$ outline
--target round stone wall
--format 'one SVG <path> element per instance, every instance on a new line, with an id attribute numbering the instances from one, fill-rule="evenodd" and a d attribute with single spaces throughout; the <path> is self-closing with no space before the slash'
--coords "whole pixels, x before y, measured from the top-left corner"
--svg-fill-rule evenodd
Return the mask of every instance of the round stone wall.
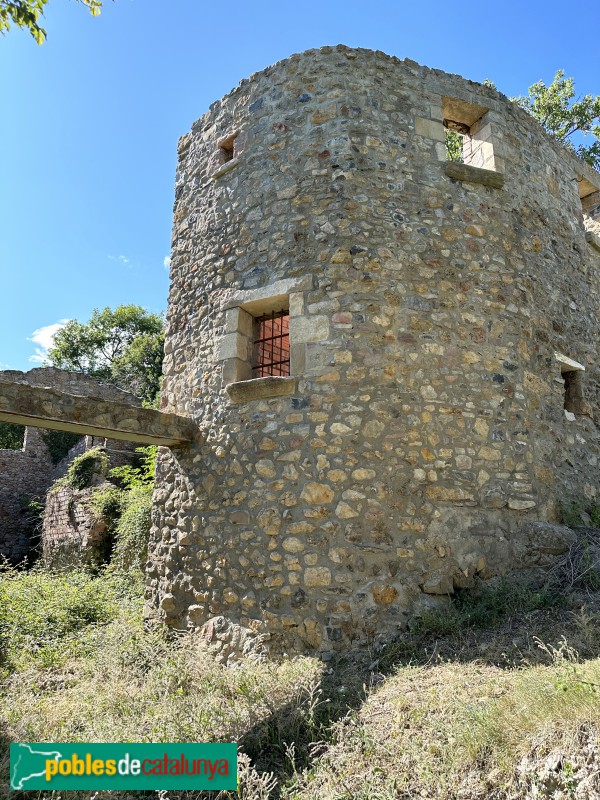
<path id="1" fill-rule="evenodd" d="M 148 615 L 178 627 L 197 627 L 216 614 L 270 632 L 276 649 L 328 651 L 394 634 L 417 609 L 481 578 L 543 561 L 544 554 L 527 532 L 527 520 L 555 520 L 559 499 L 575 493 L 595 498 L 598 447 L 593 415 L 598 395 L 597 351 L 598 252 L 586 241 L 578 186 L 595 176 L 547 136 L 537 124 L 495 90 L 379 53 L 339 46 L 296 55 L 251 77 L 207 112 L 180 141 L 176 188 L 163 409 L 192 417 L 199 424 L 203 443 L 160 453 L 148 576 Z M 291 376 L 253 379 L 253 337 L 258 315 L 289 309 Z M 446 162 L 444 121 L 466 133 L 463 165 Z M 580 373 L 573 385 L 574 412 L 565 415 L 565 370 Z"/>

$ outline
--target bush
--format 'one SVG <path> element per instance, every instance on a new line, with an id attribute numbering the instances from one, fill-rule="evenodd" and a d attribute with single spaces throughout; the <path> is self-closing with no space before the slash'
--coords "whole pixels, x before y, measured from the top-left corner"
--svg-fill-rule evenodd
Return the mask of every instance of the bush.
<path id="1" fill-rule="evenodd" d="M 107 624 L 119 614 L 119 602 L 127 597 L 126 581 L 115 576 L 94 577 L 82 571 L 73 571 L 69 573 L 56 573 L 36 568 L 28 572 L 20 572 L 4 567 L 0 573 L 0 630 L 4 639 L 5 661 L 14 669 L 33 660 L 46 666 L 59 665 L 81 649 L 88 628 Z"/>
<path id="2" fill-rule="evenodd" d="M 122 492 L 122 514 L 116 526 L 116 532 L 111 565 L 116 570 L 130 571 L 144 569 L 147 559 L 148 540 L 151 522 L 152 496 L 153 487 L 148 485 L 133 488 L 127 492 Z"/>
<path id="3" fill-rule="evenodd" d="M 572 528 L 583 525 L 582 514 L 584 510 L 579 501 L 573 500 L 567 500 L 559 504 L 560 516 L 561 523 Z"/>
<path id="4" fill-rule="evenodd" d="M 92 483 L 94 475 L 98 474 L 104 476 L 108 472 L 109 464 L 109 458 L 105 451 L 99 447 L 95 447 L 75 457 L 68 467 L 66 475 L 55 483 L 54 487 L 59 488 L 62 486 L 67 486 L 74 489 L 81 490 L 90 487 Z"/>
<path id="5" fill-rule="evenodd" d="M 24 447 L 25 426 L 17 425 L 11 423 L 0 422 L 0 449 L 7 449 L 20 450 Z"/>
<path id="6" fill-rule="evenodd" d="M 157 449 L 156 445 L 145 447 L 136 448 L 136 453 L 140 454 L 140 465 L 136 467 L 129 465 L 122 466 L 111 469 L 109 474 L 111 478 L 116 478 L 123 487 L 127 490 L 139 487 L 154 485 Z"/>
<path id="7" fill-rule="evenodd" d="M 104 519 L 111 528 L 121 514 L 123 501 L 122 497 L 123 493 L 116 487 L 109 484 L 103 484 L 93 490 L 87 504 L 92 511 L 95 519 L 97 520 Z"/>
<path id="8" fill-rule="evenodd" d="M 574 528 L 584 526 L 588 526 L 600 528 L 600 504 L 582 500 L 578 499 L 569 499 L 559 503 L 560 517 L 562 524 Z"/>
<path id="9" fill-rule="evenodd" d="M 78 434 L 64 431 L 48 430 L 44 430 L 41 435 L 46 446 L 53 464 L 56 465 L 66 456 L 71 448 L 80 441 L 82 437 Z"/>

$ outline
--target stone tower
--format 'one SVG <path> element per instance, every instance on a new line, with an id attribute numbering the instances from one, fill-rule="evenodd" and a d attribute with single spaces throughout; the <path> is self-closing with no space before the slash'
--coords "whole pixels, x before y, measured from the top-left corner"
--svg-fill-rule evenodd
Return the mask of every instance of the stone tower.
<path id="1" fill-rule="evenodd" d="M 389 635 L 404 625 L 415 608 L 483 577 L 539 562 L 555 545 L 533 538 L 531 520 L 556 520 L 558 501 L 576 496 L 594 500 L 598 483 L 598 438 L 593 416 L 598 406 L 597 326 L 600 255 L 597 235 L 600 176 L 547 136 L 535 121 L 493 89 L 376 52 L 338 46 L 298 54 L 248 78 L 198 120 L 179 143 L 163 402 L 164 410 L 192 417 L 200 427 L 202 443 L 160 453 L 147 589 L 148 615 L 178 627 L 196 627 L 215 614 L 270 631 L 276 649 L 323 652 Z M 446 162 L 445 129 L 457 131 L 463 140 L 463 163 Z"/>

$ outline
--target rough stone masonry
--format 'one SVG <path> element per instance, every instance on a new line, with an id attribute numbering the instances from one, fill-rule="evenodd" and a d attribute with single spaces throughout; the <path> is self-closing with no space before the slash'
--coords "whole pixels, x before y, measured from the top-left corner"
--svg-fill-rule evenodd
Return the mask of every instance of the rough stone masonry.
<path id="1" fill-rule="evenodd" d="M 598 492 L 598 329 L 600 257 L 598 227 L 600 176 L 544 133 L 540 126 L 496 90 L 377 52 L 338 46 L 298 54 L 252 76 L 211 108 L 179 142 L 162 410 L 192 418 L 202 429 L 201 443 L 160 451 L 147 587 L 147 617 L 178 627 L 199 627 L 216 614 L 270 635 L 279 650 L 328 652 L 395 633 L 414 610 L 482 577 L 540 563 L 557 548 L 547 528 L 531 522 L 556 520 L 559 501 L 576 497 L 592 503 Z M 257 317 L 270 312 L 289 312 L 290 374 L 253 378 Z M 445 161 L 445 128 L 464 135 L 464 164 Z"/>

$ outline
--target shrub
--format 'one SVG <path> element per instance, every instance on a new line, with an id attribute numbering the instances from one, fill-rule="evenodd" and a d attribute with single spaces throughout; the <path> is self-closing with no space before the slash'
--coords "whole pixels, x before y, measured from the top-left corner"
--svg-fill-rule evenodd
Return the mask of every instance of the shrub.
<path id="1" fill-rule="evenodd" d="M 140 465 L 136 467 L 129 465 L 122 466 L 111 469 L 109 474 L 111 478 L 116 478 L 124 488 L 128 490 L 137 487 L 142 487 L 154 484 L 155 476 L 155 471 L 157 450 L 156 446 L 142 447 L 136 449 L 136 453 L 140 454 Z"/>
<path id="2" fill-rule="evenodd" d="M 569 527 L 577 527 L 583 525 L 582 516 L 583 509 L 579 501 L 575 500 L 567 500 L 559 503 L 560 519 L 563 524 Z"/>
<path id="3" fill-rule="evenodd" d="M 119 588 L 119 578 L 95 578 L 81 570 L 68 573 L 58 573 L 36 568 L 28 572 L 20 572 L 4 567 L 0 573 L 0 630 L 4 640 L 5 660 L 14 668 L 32 661 L 41 662 L 44 666 L 58 665 L 80 650 L 87 628 L 107 624 L 119 614 L 119 603 L 127 594 L 123 586 Z"/>
<path id="4" fill-rule="evenodd" d="M 148 541 L 151 522 L 152 494 L 153 487 L 149 485 L 135 487 L 126 492 L 122 492 L 122 514 L 116 526 L 116 532 L 111 565 L 113 569 L 127 571 L 144 569 L 147 558 Z"/>
<path id="5" fill-rule="evenodd" d="M 82 437 L 78 434 L 64 431 L 48 430 L 44 430 L 41 435 L 46 446 L 53 464 L 58 464 L 68 453 L 71 448 L 80 441 Z"/>
<path id="6" fill-rule="evenodd" d="M 587 502 L 577 498 L 563 501 L 559 503 L 560 517 L 562 524 L 574 528 L 588 525 L 593 527 L 600 528 L 600 504 Z"/>
<path id="7" fill-rule="evenodd" d="M 68 467 L 66 475 L 55 483 L 53 487 L 67 486 L 74 489 L 81 490 L 90 487 L 95 474 L 106 475 L 109 467 L 109 457 L 103 449 L 97 447 L 89 450 L 74 458 Z"/>
<path id="8" fill-rule="evenodd" d="M 6 449 L 21 450 L 24 444 L 25 426 L 17 425 L 10 423 L 0 422 L 0 449 Z"/>
<path id="9" fill-rule="evenodd" d="M 531 611 L 535 609 L 554 607 L 564 602 L 564 598 L 558 593 L 545 586 L 537 590 L 521 581 L 503 578 L 491 584 L 481 584 L 472 590 L 466 589 L 457 591 L 446 607 L 427 611 L 419 617 L 414 628 L 415 632 L 440 636 L 449 635 L 466 628 L 492 628 L 516 613 Z"/>
<path id="10" fill-rule="evenodd" d="M 92 511 L 95 519 L 97 520 L 104 519 L 111 527 L 121 514 L 123 500 L 121 491 L 116 487 L 109 484 L 103 484 L 93 490 L 87 504 Z"/>

